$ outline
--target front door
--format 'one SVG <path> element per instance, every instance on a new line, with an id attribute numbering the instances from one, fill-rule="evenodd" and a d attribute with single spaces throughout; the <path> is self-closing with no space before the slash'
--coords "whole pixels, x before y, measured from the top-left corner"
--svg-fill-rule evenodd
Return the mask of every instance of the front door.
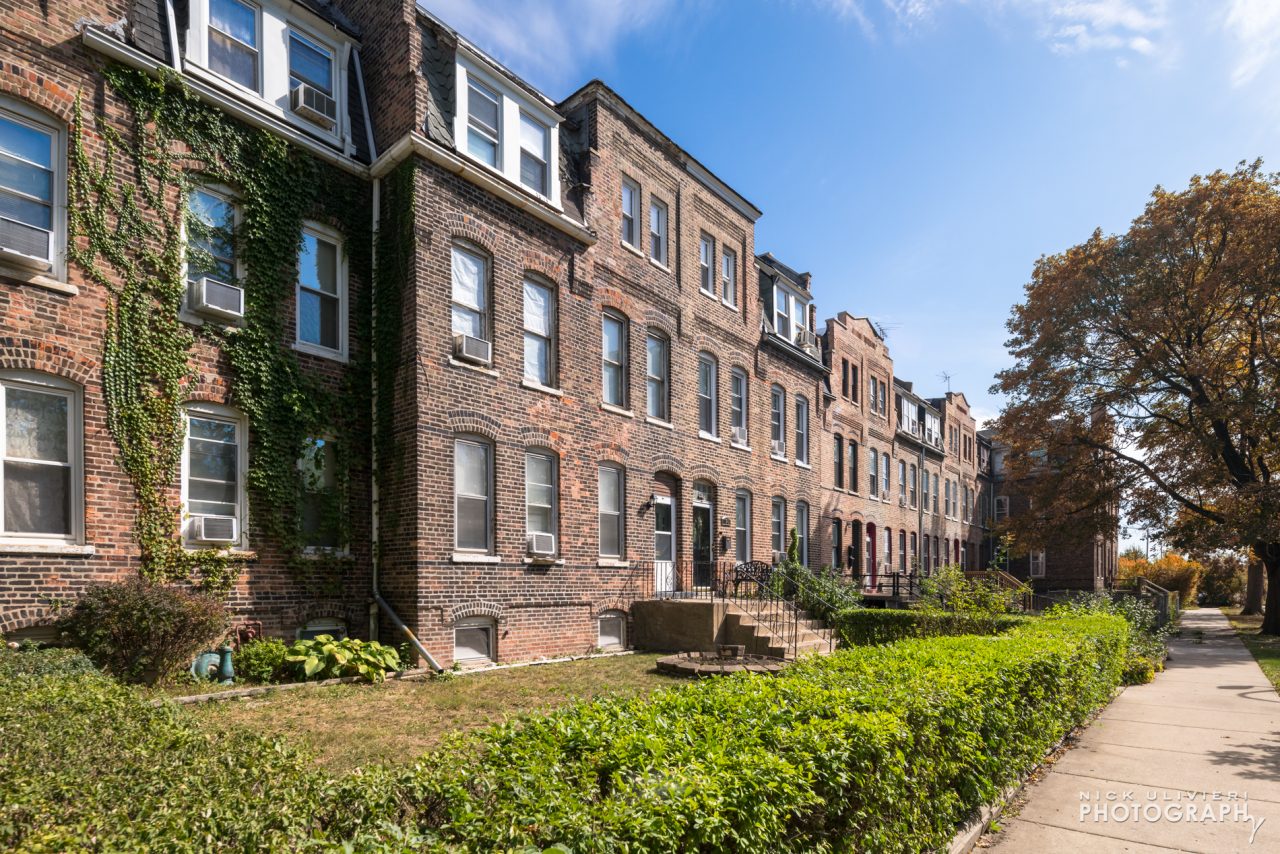
<path id="1" fill-rule="evenodd" d="M 713 538 L 713 514 L 710 504 L 694 503 L 692 510 L 692 519 L 693 583 L 695 587 L 707 588 L 712 584 L 713 554 L 712 548 Z"/>
<path id="2" fill-rule="evenodd" d="M 673 497 L 668 496 L 655 496 L 653 509 L 654 515 L 654 579 L 655 593 L 659 595 L 669 595 L 675 591 L 675 533 L 674 526 L 675 510 Z"/>

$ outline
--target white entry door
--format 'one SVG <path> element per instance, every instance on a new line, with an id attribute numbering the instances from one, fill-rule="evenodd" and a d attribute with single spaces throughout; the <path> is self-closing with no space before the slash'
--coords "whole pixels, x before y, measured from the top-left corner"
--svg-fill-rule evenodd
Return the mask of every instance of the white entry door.
<path id="1" fill-rule="evenodd" d="M 655 496 L 653 509 L 654 517 L 654 579 L 655 593 L 659 595 L 668 594 L 675 592 L 675 543 L 674 526 L 675 512 L 674 499 L 669 496 Z"/>

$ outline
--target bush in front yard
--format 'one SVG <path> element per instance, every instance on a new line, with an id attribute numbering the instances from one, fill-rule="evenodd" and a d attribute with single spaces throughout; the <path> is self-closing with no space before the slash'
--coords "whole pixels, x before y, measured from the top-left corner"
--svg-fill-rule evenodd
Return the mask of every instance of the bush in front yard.
<path id="1" fill-rule="evenodd" d="M 91 586 L 59 622 L 59 628 L 102 669 L 125 681 L 150 683 L 166 678 L 187 667 L 195 654 L 220 638 L 228 626 L 228 617 L 222 602 L 211 596 L 152 583 L 136 577 L 121 582 Z"/>
<path id="2" fill-rule="evenodd" d="M 58 648 L 12 649 L 0 649 L 0 682 L 8 681 L 19 676 L 35 676 L 56 675 L 61 676 L 97 672 L 93 663 L 78 650 Z"/>
<path id="3" fill-rule="evenodd" d="M 1033 618 L 1014 615 L 1000 615 L 983 617 L 933 610 L 857 609 L 839 612 L 829 621 L 842 645 L 857 646 L 890 643 L 904 639 L 971 634 L 998 634 L 1024 624 Z"/>
<path id="4" fill-rule="evenodd" d="M 285 659 L 289 648 L 282 640 L 271 638 L 259 638 L 242 645 L 233 655 L 233 664 L 237 677 L 246 681 L 264 684 L 270 684 L 288 680 L 290 676 Z"/>

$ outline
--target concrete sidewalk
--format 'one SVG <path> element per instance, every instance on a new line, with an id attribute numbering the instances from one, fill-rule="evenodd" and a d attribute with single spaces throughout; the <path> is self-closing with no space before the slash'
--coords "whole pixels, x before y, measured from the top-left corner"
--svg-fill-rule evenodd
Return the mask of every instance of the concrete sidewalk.
<path id="1" fill-rule="evenodd" d="M 1218 609 L 1188 611 L 1183 617 L 1181 637 L 1172 641 L 1167 669 L 1152 684 L 1126 688 L 1038 783 L 1027 788 L 1021 814 L 1002 823 L 1003 829 L 994 839 L 993 849 L 1001 854 L 1076 852 L 1198 852 L 1207 853 L 1280 851 L 1280 698 Z"/>

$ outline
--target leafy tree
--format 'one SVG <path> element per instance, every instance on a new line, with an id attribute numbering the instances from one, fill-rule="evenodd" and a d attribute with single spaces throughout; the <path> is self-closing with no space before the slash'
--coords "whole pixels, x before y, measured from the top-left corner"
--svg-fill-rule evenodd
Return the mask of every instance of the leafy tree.
<path id="1" fill-rule="evenodd" d="M 997 427 L 1011 449 L 1007 461 L 1012 476 L 1028 479 L 1035 511 L 1014 522 L 1023 540 L 1040 541 L 1114 529 L 1122 494 L 1129 517 L 1147 523 L 1178 550 L 1249 548 L 1264 564 L 1269 581 L 1263 632 L 1280 635 L 1280 406 L 1280 354 L 1275 345 L 1280 324 L 1280 175 L 1264 173 L 1260 162 L 1192 179 L 1187 189 L 1175 192 L 1156 187 L 1143 213 L 1120 236 L 1096 232 L 1084 243 L 1037 261 L 1024 303 L 1015 306 L 1008 325 L 1015 365 L 1000 374 L 994 390 L 1009 396 Z"/>

